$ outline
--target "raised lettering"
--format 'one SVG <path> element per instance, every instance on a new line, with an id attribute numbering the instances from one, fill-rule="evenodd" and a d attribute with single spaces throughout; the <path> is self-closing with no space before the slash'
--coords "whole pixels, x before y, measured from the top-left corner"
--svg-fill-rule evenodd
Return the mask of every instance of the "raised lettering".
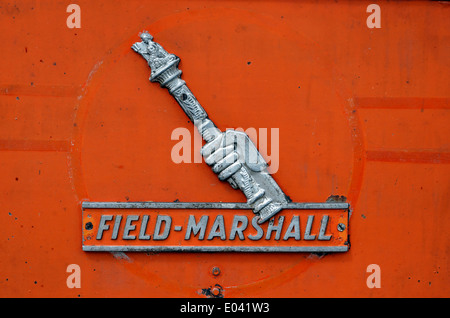
<path id="1" fill-rule="evenodd" d="M 236 215 L 234 217 L 229 239 L 234 240 L 237 233 L 238 235 L 240 240 L 245 240 L 245 235 L 244 237 L 243 231 L 247 228 L 248 224 L 248 220 L 246 216 L 242 216 Z M 240 223 L 240 226 L 237 225 Z"/>
<path id="2" fill-rule="evenodd" d="M 301 239 L 300 234 L 300 227 L 299 216 L 295 215 L 292 218 L 288 228 L 283 238 L 283 240 L 287 240 L 290 238 L 294 238 L 295 240 L 299 240 Z"/>
<path id="3" fill-rule="evenodd" d="M 321 240 L 328 241 L 331 239 L 331 235 L 325 235 L 329 218 L 329 216 L 328 215 L 324 215 L 322 218 L 321 225 L 319 233 L 318 240 Z"/>
<path id="4" fill-rule="evenodd" d="M 216 237 L 220 237 L 222 241 L 223 240 L 226 240 L 226 235 L 225 231 L 224 220 L 223 215 L 217 215 L 217 216 L 210 231 L 210 233 L 207 239 L 210 240 L 214 239 Z"/>
<path id="5" fill-rule="evenodd" d="M 121 221 L 122 219 L 122 215 L 116 215 L 115 220 L 115 222 L 111 239 L 114 240 L 116 240 L 117 239 L 120 226 Z"/>
<path id="6" fill-rule="evenodd" d="M 252 224 L 253 228 L 257 230 L 257 231 L 256 235 L 248 235 L 248 237 L 249 239 L 254 241 L 259 240 L 263 237 L 264 233 L 263 229 L 262 229 L 258 223 L 258 217 L 253 217 L 252 222 Z"/>
<path id="7" fill-rule="evenodd" d="M 314 215 L 309 215 L 308 217 L 306 229 L 305 228 L 304 240 L 315 240 L 315 235 L 311 235 L 312 226 L 314 219 Z"/>
<path id="8" fill-rule="evenodd" d="M 192 232 L 195 237 L 200 231 L 200 233 L 198 239 L 203 241 L 205 234 L 206 228 L 208 220 L 208 216 L 207 215 L 203 215 L 198 223 L 196 223 L 195 216 L 190 214 L 185 237 L 185 240 L 189 240 Z"/>
<path id="9" fill-rule="evenodd" d="M 157 217 L 154 234 L 153 235 L 153 240 L 166 240 L 170 232 L 172 220 L 170 216 L 164 215 L 158 215 Z M 165 224 L 164 231 L 162 234 L 160 233 L 162 224 L 164 222 Z"/>
<path id="10" fill-rule="evenodd" d="M 279 240 L 281 235 L 281 231 L 283 224 L 284 220 L 284 216 L 280 216 L 278 219 L 278 224 L 275 226 L 273 225 L 275 221 L 275 219 L 270 220 L 269 223 L 267 230 L 266 236 L 266 240 L 270 240 L 271 238 L 272 232 L 275 231 L 275 240 Z"/>
<path id="11" fill-rule="evenodd" d="M 102 215 L 100 220 L 100 224 L 99 225 L 96 239 L 99 240 L 101 240 L 103 235 L 103 231 L 109 230 L 109 225 L 106 224 L 106 221 L 110 221 L 114 218 L 113 217 L 112 215 Z"/>
<path id="12" fill-rule="evenodd" d="M 150 217 L 148 216 L 150 215 L 143 215 L 140 231 L 138 239 L 141 240 L 150 240 L 151 236 L 145 234 L 147 227 L 148 222 Z"/>
<path id="13" fill-rule="evenodd" d="M 122 238 L 125 240 L 135 240 L 137 236 L 133 235 L 129 235 L 129 232 L 135 230 L 136 226 L 131 223 L 140 219 L 138 215 L 128 215 L 126 219 L 126 221 L 124 229 Z"/>

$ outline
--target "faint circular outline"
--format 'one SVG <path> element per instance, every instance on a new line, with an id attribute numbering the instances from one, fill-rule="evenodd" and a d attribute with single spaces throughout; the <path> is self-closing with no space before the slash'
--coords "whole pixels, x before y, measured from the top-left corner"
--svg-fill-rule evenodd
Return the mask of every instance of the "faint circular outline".
<path id="1" fill-rule="evenodd" d="M 110 56 L 96 64 L 89 74 L 87 79 L 82 88 L 82 93 L 79 97 L 75 112 L 70 151 L 68 155 L 68 171 L 72 186 L 78 199 L 80 208 L 82 202 L 88 200 L 88 195 L 82 174 L 81 155 L 81 150 L 83 143 L 83 130 L 89 106 L 81 102 L 89 94 L 94 94 L 98 87 L 102 72 L 113 62 L 112 56 L 116 57 L 115 63 L 126 55 L 132 53 L 130 47 L 136 40 L 136 34 L 143 30 L 137 30 L 128 40 L 117 45 L 109 50 Z M 239 13 L 268 31 L 273 32 L 275 26 L 282 28 L 290 38 L 298 40 L 302 39 L 320 48 L 319 44 L 299 33 L 270 16 L 239 9 L 223 8 L 206 8 L 204 9 L 179 12 L 162 18 L 148 25 L 144 30 L 151 30 L 153 36 L 166 29 L 167 25 L 171 27 L 178 27 L 191 22 L 196 22 L 199 17 L 210 18 L 222 18 L 227 15 L 233 18 L 233 14 Z M 347 193 L 347 200 L 353 208 L 358 200 L 361 189 L 365 165 L 365 142 L 361 124 L 356 107 L 349 91 L 339 79 L 336 83 L 336 94 L 344 100 L 341 105 L 348 119 L 353 152 L 353 163 L 349 187 Z M 236 286 L 224 287 L 238 289 L 242 291 L 257 286 L 261 287 L 267 282 L 284 277 L 277 282 L 280 284 L 294 277 L 296 273 L 304 271 L 310 266 L 304 262 L 298 262 L 280 273 L 257 281 Z M 341 75 L 326 53 L 321 56 L 337 79 Z M 302 259 L 313 261 L 320 258 L 311 257 L 309 253 Z M 195 293 L 196 288 L 191 286 Z"/>

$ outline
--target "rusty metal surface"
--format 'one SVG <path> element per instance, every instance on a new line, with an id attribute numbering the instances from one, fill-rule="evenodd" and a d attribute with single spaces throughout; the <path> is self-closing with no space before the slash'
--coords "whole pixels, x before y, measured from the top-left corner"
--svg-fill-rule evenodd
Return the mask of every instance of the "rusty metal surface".
<path id="1" fill-rule="evenodd" d="M 450 289 L 448 264 L 449 248 L 449 167 L 450 53 L 447 43 L 450 36 L 449 4 L 437 1 L 377 2 L 381 9 L 381 29 L 370 29 L 366 24 L 368 2 L 356 1 L 107 1 L 76 1 L 81 9 L 81 28 L 67 28 L 67 2 L 23 0 L 0 3 L 0 42 L 0 205 L 0 297 L 429 297 L 449 297 Z M 82 207 L 94 202 L 120 202 L 113 205 L 135 202 L 242 202 L 242 194 L 221 183 L 205 163 L 176 163 L 171 160 L 171 150 L 178 141 L 171 138 L 174 129 L 181 127 L 194 134 L 192 123 L 179 108 L 175 100 L 156 85 L 148 84 L 149 69 L 142 65 L 142 59 L 130 49 L 142 29 L 148 30 L 169 51 L 182 57 L 183 78 L 221 128 L 243 128 L 268 129 L 269 145 L 261 154 L 269 164 L 271 144 L 279 137 L 279 168 L 273 177 L 293 202 L 325 202 L 329 196 L 337 203 L 351 204 L 349 226 L 336 228 L 337 235 L 348 230 L 352 246 L 346 253 L 261 253 L 85 252 L 82 248 L 83 231 Z M 80 268 L 81 288 L 67 287 L 70 264 Z M 373 263 L 381 270 L 381 288 L 370 288 L 367 282 Z M 247 206 L 236 204 L 237 215 Z M 270 128 L 280 129 L 275 139 Z"/>

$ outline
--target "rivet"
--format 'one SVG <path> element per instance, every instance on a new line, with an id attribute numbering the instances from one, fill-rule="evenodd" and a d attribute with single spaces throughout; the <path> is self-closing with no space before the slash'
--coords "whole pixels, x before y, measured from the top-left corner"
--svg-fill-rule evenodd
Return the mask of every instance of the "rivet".
<path id="1" fill-rule="evenodd" d="M 212 271 L 212 275 L 215 276 L 221 275 L 220 274 L 220 269 L 217 267 L 213 267 Z"/>

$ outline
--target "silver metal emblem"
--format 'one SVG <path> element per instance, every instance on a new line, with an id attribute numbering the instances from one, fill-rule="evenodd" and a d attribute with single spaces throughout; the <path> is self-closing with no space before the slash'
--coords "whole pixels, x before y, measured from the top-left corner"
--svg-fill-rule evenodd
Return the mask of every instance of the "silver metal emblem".
<path id="1" fill-rule="evenodd" d="M 211 166 L 213 171 L 221 181 L 227 181 L 235 189 L 240 189 L 246 197 L 248 205 L 258 217 L 258 223 L 260 224 L 268 220 L 287 206 L 290 200 L 267 171 L 267 164 L 246 133 L 230 130 L 221 132 L 208 117 L 206 112 L 181 78 L 182 71 L 178 69 L 180 58 L 165 51 L 161 45 L 153 41 L 153 36 L 145 31 L 140 34 L 141 41 L 133 44 L 132 49 L 141 55 L 148 63 L 151 69 L 150 81 L 160 83 L 161 87 L 166 88 L 178 103 L 197 128 L 202 137 L 206 142 L 201 151 L 206 163 Z"/>

